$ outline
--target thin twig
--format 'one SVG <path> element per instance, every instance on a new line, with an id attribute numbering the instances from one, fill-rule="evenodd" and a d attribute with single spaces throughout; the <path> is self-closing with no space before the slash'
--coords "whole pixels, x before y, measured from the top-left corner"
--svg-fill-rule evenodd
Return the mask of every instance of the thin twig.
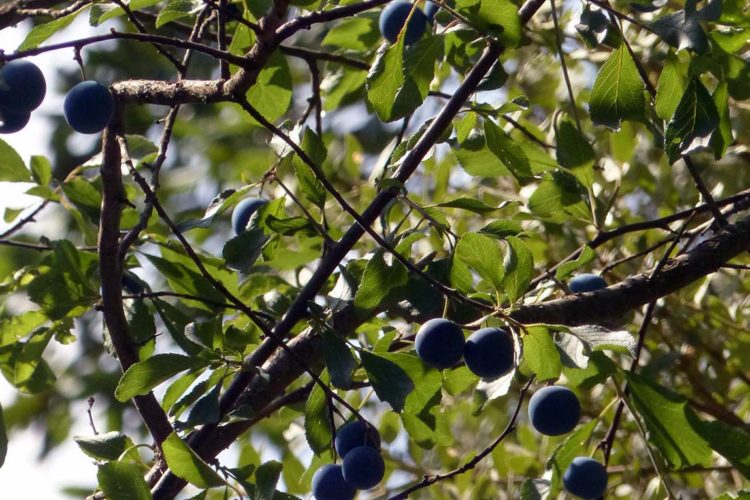
<path id="1" fill-rule="evenodd" d="M 487 447 L 470 460 L 461 466 L 449 472 L 430 475 L 425 475 L 420 482 L 389 498 L 388 500 L 402 500 L 408 498 L 409 495 L 414 492 L 443 480 L 449 479 L 473 469 L 501 443 L 509 434 L 515 430 L 515 424 L 521 409 L 525 395 L 533 381 L 533 377 L 526 382 L 519 395 L 517 404 L 511 417 L 505 428 L 497 438 Z"/>

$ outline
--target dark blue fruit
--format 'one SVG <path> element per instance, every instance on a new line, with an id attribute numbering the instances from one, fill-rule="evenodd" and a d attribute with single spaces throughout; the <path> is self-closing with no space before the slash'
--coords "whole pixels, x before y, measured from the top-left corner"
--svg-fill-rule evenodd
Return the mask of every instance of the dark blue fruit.
<path id="1" fill-rule="evenodd" d="M 245 231 L 251 217 L 260 207 L 267 203 L 266 200 L 258 198 L 246 198 L 237 204 L 231 216 L 231 223 L 235 234 L 238 235 Z"/>
<path id="2" fill-rule="evenodd" d="M 359 420 L 354 420 L 338 428 L 334 442 L 335 449 L 340 457 L 345 458 L 350 450 L 360 447 L 367 446 L 376 450 L 380 450 L 381 440 L 379 434 L 375 428 L 370 426 L 366 426 Z"/>
<path id="3" fill-rule="evenodd" d="M 312 491 L 316 500 L 353 500 L 356 493 L 356 489 L 344 480 L 341 465 L 326 464 L 316 471 L 312 479 Z"/>
<path id="4" fill-rule="evenodd" d="M 549 386 L 541 389 L 532 396 L 528 405 L 528 414 L 533 427 L 540 433 L 551 436 L 561 435 L 570 432 L 578 423 L 581 411 L 579 400 L 570 389 L 562 386 Z"/>
<path id="5" fill-rule="evenodd" d="M 428 1 L 425 5 L 424 10 L 424 14 L 428 21 L 432 22 L 436 14 L 440 8 L 438 4 Z"/>
<path id="6" fill-rule="evenodd" d="M 401 0 L 396 0 L 384 8 L 379 19 L 379 26 L 381 33 L 385 39 L 392 43 L 395 43 L 406 22 L 413 7 L 412 3 Z M 421 38 L 426 29 L 427 19 L 421 9 L 415 8 L 407 26 L 404 41 L 406 45 L 413 44 Z"/>
<path id="7" fill-rule="evenodd" d="M 5 109 L 18 113 L 29 112 L 37 108 L 42 102 L 46 93 L 46 82 L 42 72 L 35 64 L 25 60 L 15 60 L 8 63 L 0 69 L 0 105 Z"/>
<path id="8" fill-rule="evenodd" d="M 597 275 L 588 273 L 576 276 L 569 281 L 568 286 L 569 290 L 574 293 L 581 293 L 593 291 L 608 287 L 606 281 L 601 277 Z"/>
<path id="9" fill-rule="evenodd" d="M 451 367 L 461 359 L 464 349 L 465 341 L 462 329 L 454 323 L 448 320 L 436 318 L 425 322 L 417 332 L 415 340 L 416 351 L 419 357 L 427 364 L 439 369 Z"/>
<path id="10" fill-rule="evenodd" d="M 107 87 L 97 81 L 85 81 L 77 84 L 69 91 L 64 100 L 64 114 L 67 121 L 72 128 L 80 133 L 89 134 L 100 132 L 111 122 L 115 107 L 114 98 Z"/>
<path id="11" fill-rule="evenodd" d="M 25 127 L 30 118 L 30 111 L 24 111 L 18 112 L 0 107 L 0 133 L 13 133 L 19 131 Z"/>
<path id="12" fill-rule="evenodd" d="M 374 487 L 382 481 L 385 473 L 385 466 L 384 461 L 379 451 L 367 446 L 361 446 L 351 450 L 343 460 L 342 469 L 343 476 L 347 483 L 358 489 L 366 490 Z"/>
<path id="13" fill-rule="evenodd" d="M 496 378 L 509 372 L 514 367 L 514 347 L 512 338 L 508 332 L 499 328 L 483 328 L 470 335 L 466 342 L 464 350 L 464 359 L 467 366 L 474 374 L 486 379 Z"/>
<path id="14" fill-rule="evenodd" d="M 595 460 L 587 457 L 575 457 L 563 475 L 563 483 L 566 490 L 571 493 L 585 499 L 595 499 L 603 496 L 607 486 L 607 473 L 606 468 L 602 464 Z"/>

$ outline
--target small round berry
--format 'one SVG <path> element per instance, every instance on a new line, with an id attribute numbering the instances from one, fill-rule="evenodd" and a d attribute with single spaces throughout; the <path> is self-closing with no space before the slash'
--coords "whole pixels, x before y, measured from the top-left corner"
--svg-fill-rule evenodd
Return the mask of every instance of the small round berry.
<path id="1" fill-rule="evenodd" d="M 486 379 L 494 379 L 507 373 L 514 367 L 514 349 L 513 340 L 508 332 L 499 328 L 483 328 L 470 335 L 466 342 L 464 353 L 464 359 L 468 368 L 477 375 Z"/>
<path id="2" fill-rule="evenodd" d="M 115 101 L 109 89 L 104 85 L 95 81 L 85 81 L 77 84 L 69 91 L 65 98 L 63 107 L 66 120 L 73 129 L 81 133 L 90 134 L 101 132 L 110 122 L 114 113 Z"/>
<path id="3" fill-rule="evenodd" d="M 562 386 L 548 386 L 539 390 L 530 398 L 528 406 L 528 415 L 533 427 L 540 433 L 551 436 L 556 436 L 568 433 L 576 426 L 580 418 L 581 409 L 577 396 L 569 389 Z"/>
<path id="4" fill-rule="evenodd" d="M 29 112 L 37 108 L 42 102 L 46 93 L 46 83 L 43 73 L 35 64 L 25 60 L 14 60 L 3 66 L 0 70 L 0 106 L 11 111 L 18 113 Z"/>
<path id="5" fill-rule="evenodd" d="M 0 107 L 0 133 L 8 134 L 20 131 L 26 126 L 30 118 L 30 111 L 24 111 L 18 112 Z"/>
<path id="6" fill-rule="evenodd" d="M 457 324 L 445 319 L 435 318 L 424 323 L 417 332 L 415 340 L 416 353 L 427 364 L 439 369 L 449 368 L 458 362 L 463 355 L 465 340 L 462 330 Z"/>
<path id="7" fill-rule="evenodd" d="M 608 287 L 606 281 L 600 276 L 588 273 L 576 276 L 569 281 L 568 287 L 572 293 L 583 293 L 597 290 Z"/>
<path id="8" fill-rule="evenodd" d="M 326 464 L 316 471 L 312 479 L 312 491 L 316 500 L 353 500 L 356 493 L 356 489 L 345 481 L 342 472 L 342 465 Z"/>
<path id="9" fill-rule="evenodd" d="M 366 490 L 374 487 L 382 481 L 385 473 L 385 466 L 384 461 L 379 451 L 373 448 L 366 446 L 361 446 L 351 450 L 343 460 L 342 469 L 343 476 L 347 483 L 358 489 Z"/>
<path id="10" fill-rule="evenodd" d="M 575 457 L 563 475 L 563 483 L 566 490 L 570 493 L 585 499 L 596 499 L 602 497 L 606 490 L 608 478 L 606 468 L 599 462 L 588 457 Z"/>
<path id="11" fill-rule="evenodd" d="M 379 451 L 381 444 L 381 440 L 379 434 L 375 428 L 371 426 L 367 426 L 359 420 L 354 420 L 342 426 L 337 430 L 334 442 L 334 446 L 337 453 L 340 457 L 345 458 L 349 451 L 358 447 L 367 446 Z"/>

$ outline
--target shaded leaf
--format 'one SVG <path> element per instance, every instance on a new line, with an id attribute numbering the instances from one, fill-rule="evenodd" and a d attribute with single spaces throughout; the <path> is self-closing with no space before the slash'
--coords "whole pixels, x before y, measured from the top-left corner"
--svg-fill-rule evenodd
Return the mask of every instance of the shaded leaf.
<path id="1" fill-rule="evenodd" d="M 644 85 L 640 78 L 635 64 L 625 45 L 623 43 L 619 48 L 613 51 L 598 73 L 591 92 L 590 105 L 589 109 L 591 118 L 595 125 L 603 125 L 614 130 L 619 129 L 622 120 L 640 120 L 644 115 L 645 104 L 644 93 Z"/>
<path id="2" fill-rule="evenodd" d="M 115 461 L 129 448 L 134 444 L 129 437 L 122 433 L 113 431 L 92 436 L 74 436 L 73 438 L 84 453 L 93 458 L 99 460 Z"/>
<path id="3" fill-rule="evenodd" d="M 712 133 L 719 125 L 719 116 L 715 103 L 706 89 L 698 78 L 694 77 L 690 82 L 683 95 L 672 118 L 667 125 L 664 136 L 665 142 L 665 148 L 670 164 L 675 162 L 682 156 L 707 149 Z"/>

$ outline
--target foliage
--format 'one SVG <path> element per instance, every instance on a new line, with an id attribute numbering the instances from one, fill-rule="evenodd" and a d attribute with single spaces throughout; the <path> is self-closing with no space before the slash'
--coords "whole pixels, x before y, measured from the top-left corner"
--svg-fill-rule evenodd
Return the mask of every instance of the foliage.
<path id="1" fill-rule="evenodd" d="M 0 466 L 16 430 L 36 423 L 44 430 L 42 455 L 71 439 L 99 466 L 97 476 L 71 478 L 97 498 L 172 498 L 188 484 L 197 498 L 301 499 L 321 465 L 340 462 L 333 447 L 337 428 L 357 417 L 372 423 L 382 436 L 386 479 L 364 496 L 406 498 L 554 498 L 563 489 L 562 476 L 575 457 L 591 456 L 608 467 L 610 498 L 741 497 L 739 478 L 750 479 L 750 381 L 745 360 L 750 356 L 750 243 L 748 145 L 750 141 L 750 10 L 743 0 L 688 0 L 682 5 L 655 0 L 590 1 L 579 13 L 564 2 L 467 0 L 444 1 L 427 33 L 413 45 L 381 40 L 377 16 L 388 1 L 268 0 L 158 0 L 40 2 L 33 10 L 16 0 L 0 6 L 0 30 L 30 17 L 33 25 L 17 52 L 0 54 L 2 63 L 49 51 L 78 56 L 87 78 L 107 83 L 119 108 L 95 148 L 83 154 L 66 146 L 78 138 L 58 115 L 49 142 L 54 154 L 25 160 L 0 137 L 0 179 L 39 199 L 39 206 L 4 213 L 9 228 L 0 235 L 0 371 L 19 394 L 0 411 Z M 461 325 L 465 336 L 481 328 L 504 328 L 514 337 L 515 369 L 495 380 L 481 380 L 461 363 L 441 371 L 424 364 L 415 353 L 414 334 L 426 320 L 443 317 Z M 534 431 L 525 415 L 526 395 L 550 381 L 571 388 L 581 403 L 581 421 L 571 433 L 547 438 Z M 229 215 L 240 200 L 253 196 L 268 201 L 255 211 L 245 232 L 234 236 Z M 92 397 L 99 434 L 69 436 L 77 407 Z M 571 294 L 570 278 L 588 272 L 603 276 L 610 287 Z M 78 40 L 68 28 L 76 18 L 87 18 L 102 36 Z M 63 81 L 68 91 L 80 80 L 73 61 Z M 127 417 L 134 406 L 141 420 L 135 425 Z"/>

